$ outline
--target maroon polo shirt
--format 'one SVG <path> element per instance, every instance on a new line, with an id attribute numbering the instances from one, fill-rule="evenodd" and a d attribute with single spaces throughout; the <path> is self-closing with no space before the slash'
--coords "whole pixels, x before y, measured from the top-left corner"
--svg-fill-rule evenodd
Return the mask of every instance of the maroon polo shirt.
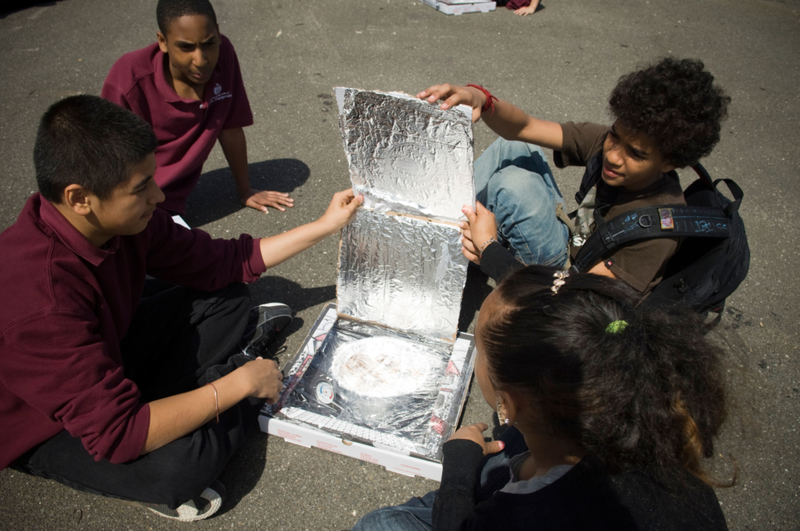
<path id="1" fill-rule="evenodd" d="M 139 301 L 147 274 L 199 289 L 213 291 L 234 282 L 254 281 L 266 270 L 257 241 L 244 234 L 237 240 L 213 240 L 207 233 L 177 226 L 166 211 L 157 209 L 145 230 L 138 235 L 113 237 L 103 249 L 92 246 L 54 207 L 37 193 L 28 200 L 17 221 L 0 235 L 0 335 L 0 469 L 4 468 L 25 452 L 65 429 L 80 440 L 94 458 L 119 463 L 138 458 L 147 436 L 150 412 L 147 404 L 139 403 L 140 392 L 133 382 L 125 378 L 119 343 L 125 337 Z"/>
<path id="2" fill-rule="evenodd" d="M 217 65 L 206 85 L 202 101 L 181 99 L 169 84 L 165 75 L 165 69 L 169 68 L 168 58 L 155 43 L 145 48 L 125 54 L 112 67 L 103 85 L 101 96 L 130 110 L 148 122 L 153 128 L 159 143 L 155 153 L 157 165 L 155 179 L 166 195 L 166 200 L 159 206 L 173 213 L 184 214 L 186 199 L 198 181 L 204 164 L 222 130 L 249 126 L 254 122 L 234 48 L 226 37 L 221 36 L 220 53 Z"/>

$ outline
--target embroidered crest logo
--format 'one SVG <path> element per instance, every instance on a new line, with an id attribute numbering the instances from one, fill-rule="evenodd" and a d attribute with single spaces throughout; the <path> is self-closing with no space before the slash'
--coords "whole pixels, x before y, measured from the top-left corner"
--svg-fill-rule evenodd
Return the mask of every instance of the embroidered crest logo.
<path id="1" fill-rule="evenodd" d="M 215 95 L 219 95 L 222 90 L 222 88 L 220 84 L 218 82 L 214 88 L 214 93 Z"/>

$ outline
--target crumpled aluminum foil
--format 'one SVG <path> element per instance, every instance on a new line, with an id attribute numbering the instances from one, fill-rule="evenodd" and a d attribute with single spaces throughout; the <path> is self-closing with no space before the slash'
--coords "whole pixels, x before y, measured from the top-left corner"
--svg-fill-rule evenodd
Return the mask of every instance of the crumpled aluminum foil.
<path id="1" fill-rule="evenodd" d="M 470 108 L 463 105 L 443 112 L 438 106 L 410 96 L 397 93 L 385 93 L 338 87 L 335 91 L 340 111 L 340 127 L 354 191 L 365 195 L 367 207 L 453 221 L 464 218 L 461 209 L 464 205 L 475 206 L 475 194 L 473 178 L 473 140 Z"/>
<path id="2" fill-rule="evenodd" d="M 391 328 L 424 336 L 452 341 L 457 330 L 462 295 L 466 280 L 468 262 L 461 252 L 460 233 L 458 227 L 409 217 L 383 214 L 361 208 L 343 231 L 337 284 L 338 312 L 363 321 L 378 323 Z"/>

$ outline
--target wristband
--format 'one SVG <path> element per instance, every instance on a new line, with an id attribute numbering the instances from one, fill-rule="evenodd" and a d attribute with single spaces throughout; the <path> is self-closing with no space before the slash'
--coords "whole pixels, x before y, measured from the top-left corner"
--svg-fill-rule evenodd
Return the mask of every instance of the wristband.
<path id="1" fill-rule="evenodd" d="M 491 238 L 485 242 L 484 243 L 480 248 L 478 251 L 478 256 L 482 256 L 483 253 L 488 246 L 492 243 L 496 243 L 498 241 L 494 238 Z"/>
<path id="2" fill-rule="evenodd" d="M 216 423 L 219 423 L 219 415 L 220 411 L 219 410 L 218 393 L 217 389 L 213 383 L 210 382 L 206 385 L 210 385 L 213 388 L 214 392 L 215 401 L 216 417 Z"/>
<path id="3" fill-rule="evenodd" d="M 490 92 L 481 86 L 473 84 L 468 84 L 467 87 L 472 87 L 477 89 L 484 93 L 486 97 L 486 103 L 482 106 L 481 111 L 483 113 L 490 109 L 492 110 L 490 116 L 494 115 L 493 114 L 495 109 L 493 102 L 497 100 Z"/>

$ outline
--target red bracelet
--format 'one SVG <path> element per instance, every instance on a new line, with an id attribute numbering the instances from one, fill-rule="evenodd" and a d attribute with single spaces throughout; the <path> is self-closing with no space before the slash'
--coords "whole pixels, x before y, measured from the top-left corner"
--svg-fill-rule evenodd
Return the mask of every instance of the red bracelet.
<path id="1" fill-rule="evenodd" d="M 490 92 L 481 86 L 473 84 L 468 84 L 467 87 L 472 87 L 477 89 L 484 93 L 486 97 L 486 102 L 481 109 L 482 114 L 483 113 L 490 109 L 492 110 L 490 116 L 493 116 L 495 109 L 493 101 L 498 100 Z"/>

